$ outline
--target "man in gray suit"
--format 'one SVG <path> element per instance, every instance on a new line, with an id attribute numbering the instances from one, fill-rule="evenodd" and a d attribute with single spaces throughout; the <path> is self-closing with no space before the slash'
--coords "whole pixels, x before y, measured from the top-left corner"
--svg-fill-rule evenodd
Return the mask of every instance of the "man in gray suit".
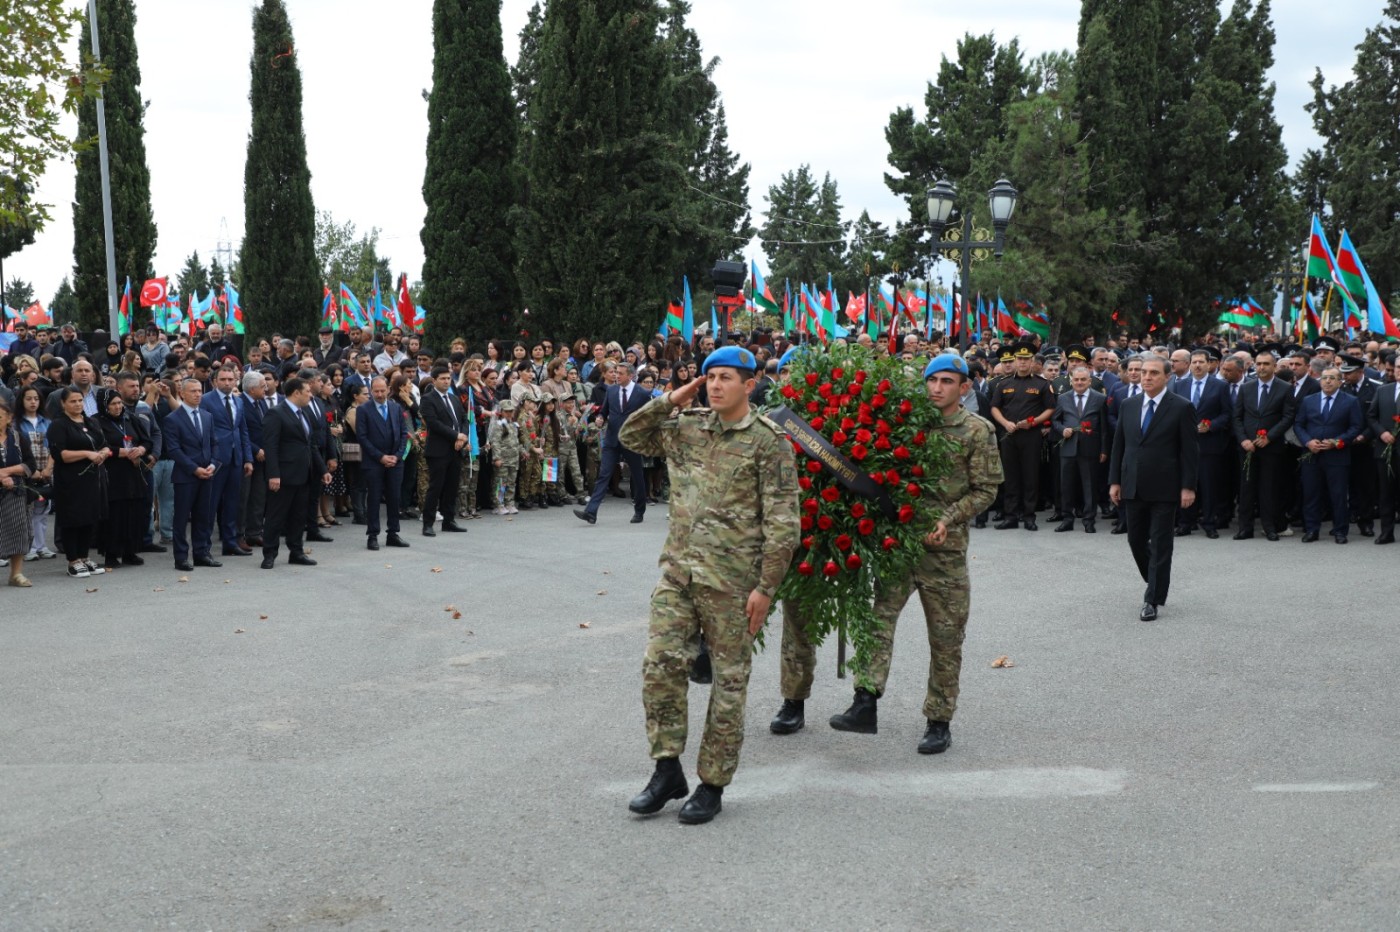
<path id="1" fill-rule="evenodd" d="M 1104 442 L 1106 435 L 1106 395 L 1091 388 L 1092 372 L 1086 365 L 1075 365 L 1070 374 L 1070 390 L 1058 395 L 1052 421 L 1052 436 L 1059 437 L 1061 501 L 1058 508 L 1065 517 L 1062 523 L 1055 528 L 1055 532 L 1068 532 L 1074 529 L 1076 515 L 1082 518 L 1085 533 L 1095 533 L 1095 486 L 1097 471 L 1108 458 Z"/>

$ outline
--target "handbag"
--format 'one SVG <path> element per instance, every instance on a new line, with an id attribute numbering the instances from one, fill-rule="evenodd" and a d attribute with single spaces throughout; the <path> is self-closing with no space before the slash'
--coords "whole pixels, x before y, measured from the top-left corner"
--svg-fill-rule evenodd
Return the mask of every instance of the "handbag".
<path id="1" fill-rule="evenodd" d="M 362 452 L 361 445 L 356 442 L 341 442 L 341 461 L 348 463 L 358 463 L 362 461 Z"/>

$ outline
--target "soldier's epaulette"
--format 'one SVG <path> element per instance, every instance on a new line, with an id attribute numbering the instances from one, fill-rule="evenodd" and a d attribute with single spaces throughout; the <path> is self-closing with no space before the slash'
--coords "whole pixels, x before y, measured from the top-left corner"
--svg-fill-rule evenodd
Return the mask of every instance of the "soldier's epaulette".
<path id="1" fill-rule="evenodd" d="M 771 430 L 775 435 L 786 440 L 787 436 L 786 430 L 764 414 L 759 414 L 755 421 Z"/>
<path id="2" fill-rule="evenodd" d="M 681 417 L 690 416 L 708 416 L 711 410 L 707 407 L 692 406 L 679 411 Z"/>

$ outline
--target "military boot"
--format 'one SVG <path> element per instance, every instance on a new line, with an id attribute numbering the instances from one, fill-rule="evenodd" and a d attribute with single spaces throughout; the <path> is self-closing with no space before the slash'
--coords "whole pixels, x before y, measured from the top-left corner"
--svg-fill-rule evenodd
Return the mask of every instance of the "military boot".
<path id="1" fill-rule="evenodd" d="M 712 664 L 711 656 L 705 643 L 702 639 L 699 653 L 691 663 L 689 678 L 691 682 L 701 685 L 711 684 L 713 679 Z"/>
<path id="2" fill-rule="evenodd" d="M 877 695 L 858 687 L 854 694 L 854 700 L 850 708 L 845 712 L 832 716 L 829 721 L 830 726 L 837 730 L 866 734 L 877 734 Z"/>
<path id="3" fill-rule="evenodd" d="M 660 811 L 670 800 L 684 798 L 688 793 L 688 785 L 678 758 L 662 758 L 657 761 L 653 776 L 643 791 L 629 802 L 629 810 L 637 814 L 650 815 Z"/>
<path id="4" fill-rule="evenodd" d="M 680 822 L 686 824 L 702 824 L 710 821 L 722 810 L 722 801 L 723 787 L 717 786 L 702 782 L 692 796 L 682 807 L 678 816 Z"/>
<path id="5" fill-rule="evenodd" d="M 770 723 L 770 731 L 775 734 L 790 734 L 803 729 L 805 722 L 803 700 L 784 699 L 779 711 Z"/>
<path id="6" fill-rule="evenodd" d="M 948 722 L 929 719 L 925 734 L 917 747 L 918 754 L 934 754 L 941 753 L 947 750 L 951 743 L 951 736 Z"/>

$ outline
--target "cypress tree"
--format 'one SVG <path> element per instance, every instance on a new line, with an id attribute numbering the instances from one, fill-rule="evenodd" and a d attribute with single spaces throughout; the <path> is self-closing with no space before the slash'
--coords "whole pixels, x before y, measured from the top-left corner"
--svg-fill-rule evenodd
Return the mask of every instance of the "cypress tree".
<path id="1" fill-rule="evenodd" d="M 254 14 L 254 47 L 250 64 L 252 121 L 245 167 L 245 235 L 240 255 L 242 298 L 250 338 L 278 332 L 289 335 L 307 332 L 317 323 L 322 296 L 315 251 L 315 211 L 311 193 L 302 117 L 302 88 L 290 23 L 282 0 L 264 0 Z"/>
<path id="2" fill-rule="evenodd" d="M 104 64 L 111 69 L 111 77 L 102 90 L 108 141 L 115 263 L 118 287 L 127 275 L 135 282 L 149 277 L 157 236 L 150 198 L 150 177 L 146 159 L 143 122 L 145 106 L 139 88 L 141 79 L 134 30 L 136 18 L 133 0 L 106 0 L 98 5 L 99 42 Z M 73 211 L 75 264 L 73 285 L 77 296 L 79 326 L 89 328 L 108 326 L 109 303 L 99 151 L 97 145 L 78 153 Z M 78 138 L 97 138 L 96 100 L 85 100 L 79 108 Z M 90 23 L 85 17 L 80 41 L 83 52 L 91 50 Z"/>
<path id="3" fill-rule="evenodd" d="M 501 333 L 520 305 L 512 237 L 508 219 L 517 189 L 514 161 L 518 127 L 500 26 L 500 0 L 434 0 L 434 40 L 433 88 L 429 98 L 427 160 L 423 191 L 428 210 L 421 236 L 424 252 L 422 303 L 429 311 L 427 336 L 432 347 L 445 346 L 455 335 L 480 340 Z"/>
<path id="4" fill-rule="evenodd" d="M 659 12 L 653 0 L 550 0 L 539 42 L 539 81 L 529 101 L 529 117 L 537 131 L 526 162 L 528 199 L 519 213 L 520 280 L 535 326 L 547 333 L 628 338 L 654 332 L 663 315 L 666 295 L 674 292 L 687 178 L 686 132 L 674 123 L 676 111 L 669 103 L 668 61 L 660 33 Z"/>

